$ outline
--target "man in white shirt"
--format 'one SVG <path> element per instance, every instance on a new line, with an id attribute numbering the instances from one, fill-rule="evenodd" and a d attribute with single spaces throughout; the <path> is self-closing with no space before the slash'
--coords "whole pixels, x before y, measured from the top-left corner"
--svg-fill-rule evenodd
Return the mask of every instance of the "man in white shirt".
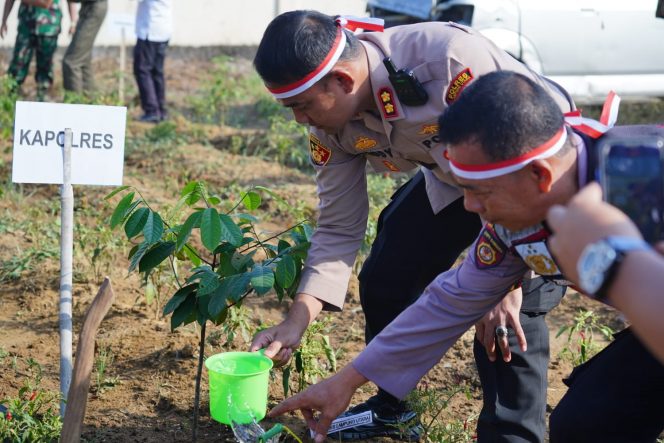
<path id="1" fill-rule="evenodd" d="M 137 40 L 134 50 L 134 61 L 133 68 L 140 95 L 141 105 L 144 113 L 139 119 L 145 122 L 156 123 L 167 118 L 165 103 L 164 61 L 168 44 L 172 33 L 172 0 L 139 0 L 137 9 L 135 29 Z"/>

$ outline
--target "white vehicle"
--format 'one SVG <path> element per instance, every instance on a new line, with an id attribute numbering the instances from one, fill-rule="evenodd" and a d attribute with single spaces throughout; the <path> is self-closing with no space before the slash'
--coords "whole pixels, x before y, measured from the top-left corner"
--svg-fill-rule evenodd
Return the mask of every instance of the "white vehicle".
<path id="1" fill-rule="evenodd" d="M 384 18 L 387 26 L 433 20 L 463 23 L 480 31 L 500 47 L 538 72 L 561 84 L 580 102 L 602 101 L 610 90 L 614 90 L 624 98 L 664 97 L 664 19 L 656 17 L 657 0 L 557 0 L 553 1 L 535 0 L 369 0 L 367 8 L 371 15 Z"/>

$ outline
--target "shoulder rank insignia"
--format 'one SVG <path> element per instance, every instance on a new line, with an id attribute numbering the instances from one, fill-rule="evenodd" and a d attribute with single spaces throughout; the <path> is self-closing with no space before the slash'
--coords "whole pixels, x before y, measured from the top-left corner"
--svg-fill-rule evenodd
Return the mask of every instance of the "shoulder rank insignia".
<path id="1" fill-rule="evenodd" d="M 383 114 L 386 119 L 398 117 L 398 110 L 395 103 L 394 98 L 394 94 L 391 89 L 387 87 L 384 87 L 378 90 L 378 96 Z"/>
<path id="2" fill-rule="evenodd" d="M 401 170 L 395 165 L 391 161 L 385 160 L 384 159 L 383 163 L 390 171 L 394 172 L 398 172 Z"/>
<path id="3" fill-rule="evenodd" d="M 378 144 L 376 140 L 365 136 L 358 136 L 355 141 L 355 148 L 361 151 L 373 148 Z"/>
<path id="4" fill-rule="evenodd" d="M 474 254 L 475 262 L 477 268 L 480 269 L 490 268 L 496 266 L 501 263 L 504 258 L 507 249 L 494 230 L 492 224 L 486 224 L 482 230 L 476 243 Z"/>
<path id="5" fill-rule="evenodd" d="M 314 135 L 310 133 L 309 136 L 310 153 L 311 159 L 314 164 L 318 166 L 324 166 L 329 160 L 331 156 L 331 150 L 323 145 L 319 139 Z"/>
<path id="6" fill-rule="evenodd" d="M 446 102 L 449 104 L 455 101 L 458 97 L 458 96 L 462 91 L 474 77 L 469 67 L 462 71 L 451 81 L 447 91 L 446 98 Z"/>

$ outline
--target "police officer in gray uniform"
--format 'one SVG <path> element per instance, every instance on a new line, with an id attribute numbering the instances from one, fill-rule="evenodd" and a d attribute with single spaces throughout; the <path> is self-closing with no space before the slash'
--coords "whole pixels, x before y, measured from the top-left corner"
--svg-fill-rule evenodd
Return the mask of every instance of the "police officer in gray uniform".
<path id="1" fill-rule="evenodd" d="M 355 360 L 334 376 L 285 401 L 269 412 L 270 418 L 299 408 L 316 434 L 316 442 L 322 441 L 332 419 L 348 405 L 353 392 L 368 379 L 402 399 L 466 330 L 501 299 L 506 290 L 529 269 L 558 285 L 570 284 L 547 247 L 550 232 L 543 222 L 551 206 L 567 203 L 580 188 L 595 178 L 598 143 L 583 133 L 583 125 L 568 126 L 556 104 L 546 92 L 531 80 L 516 73 L 503 71 L 486 74 L 469 87 L 467 92 L 440 117 L 441 138 L 448 146 L 448 163 L 464 192 L 465 207 L 488 221 L 460 265 L 438 276 L 426 289 L 422 296 L 378 335 Z M 615 340 L 589 361 L 575 368 L 567 382 L 569 389 L 551 414 L 549 436 L 551 443 L 624 442 L 654 442 L 664 429 L 664 411 L 661 406 L 664 393 L 664 367 L 628 328 L 615 336 Z M 587 294 L 602 302 L 610 277 L 599 272 L 611 258 L 604 248 L 604 257 L 596 256 L 595 266 L 582 269 L 593 282 Z M 651 249 L 643 240 L 621 237 L 606 237 L 605 242 L 612 245 L 616 257 L 621 256 L 628 262 L 632 254 L 641 254 Z M 662 127 L 652 126 L 610 128 L 604 135 L 617 134 L 664 134 Z M 624 264 L 617 258 L 613 263 L 617 266 Z M 313 411 L 322 412 L 314 420 Z"/>
<path id="2" fill-rule="evenodd" d="M 473 240 L 482 226 L 479 217 L 464 210 L 461 194 L 443 156 L 436 118 L 477 76 L 499 69 L 510 69 L 530 77 L 548 91 L 564 112 L 573 107 L 564 91 L 532 72 L 474 30 L 454 23 L 425 23 L 355 35 L 347 29 L 382 30 L 374 19 L 334 18 L 313 11 L 290 11 L 275 18 L 266 30 L 253 64 L 274 97 L 292 110 L 298 123 L 310 125 L 309 149 L 315 169 L 320 201 L 317 227 L 302 276 L 301 284 L 285 321 L 275 327 L 260 332 L 252 343 L 252 350 L 267 347 L 266 354 L 283 363 L 297 346 L 305 329 L 322 309 L 339 311 L 343 305 L 352 266 L 366 230 L 368 199 L 366 189 L 366 163 L 379 172 L 420 171 L 394 195 L 392 202 L 379 215 L 378 234 L 360 275 L 360 299 L 366 317 L 366 340 L 368 342 L 414 301 L 437 274 L 448 269 Z M 478 423 L 478 437 L 483 441 L 543 441 L 545 429 L 548 333 L 543 314 L 558 303 L 564 291 L 540 280 L 527 280 L 522 305 L 518 290 L 484 319 L 478 330 L 488 331 L 475 345 L 485 403 Z M 405 436 L 393 425 L 414 419 L 414 415 L 405 404 L 383 390 L 348 413 L 372 410 L 374 423 L 344 431 L 337 438 L 362 439 L 382 435 L 419 439 L 419 427 L 414 424 Z M 496 326 L 512 326 L 509 336 L 497 340 L 503 358 L 487 355 L 482 343 L 492 352 Z M 530 346 L 525 353 L 516 342 L 525 335 Z M 415 78 L 393 73 L 404 67 L 412 70 Z M 391 57 L 392 65 L 387 69 L 384 58 Z"/>

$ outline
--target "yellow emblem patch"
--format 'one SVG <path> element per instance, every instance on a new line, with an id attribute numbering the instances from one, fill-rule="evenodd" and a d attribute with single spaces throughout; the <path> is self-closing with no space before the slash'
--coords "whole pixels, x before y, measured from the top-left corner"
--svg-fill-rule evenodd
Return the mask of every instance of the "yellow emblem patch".
<path id="1" fill-rule="evenodd" d="M 377 145 L 377 141 L 368 137 L 362 136 L 358 136 L 355 142 L 355 148 L 359 150 L 365 150 L 370 149 L 376 146 Z"/>
<path id="2" fill-rule="evenodd" d="M 311 159 L 314 164 L 318 166 L 324 166 L 329 160 L 331 156 L 331 150 L 323 145 L 319 139 L 312 134 L 310 134 L 309 137 L 310 153 Z"/>
<path id="3" fill-rule="evenodd" d="M 471 68 L 466 68 L 457 75 L 450 83 L 446 96 L 446 101 L 448 104 L 454 102 L 458 97 L 458 96 L 467 85 L 474 77 L 470 69 Z"/>
<path id="4" fill-rule="evenodd" d="M 398 116 L 399 114 L 394 101 L 394 95 L 391 89 L 386 87 L 382 87 L 378 92 L 378 96 L 380 100 L 382 107 L 383 114 L 385 118 L 393 118 Z"/>
<path id="5" fill-rule="evenodd" d="M 419 132 L 420 135 L 426 135 L 437 134 L 439 130 L 439 125 L 437 124 L 426 124 L 428 125 L 423 125 L 420 131 Z"/>
<path id="6" fill-rule="evenodd" d="M 383 163 L 390 171 L 395 172 L 400 172 L 400 169 L 395 165 L 391 162 L 387 160 L 384 160 Z"/>
<path id="7" fill-rule="evenodd" d="M 551 258 L 544 255 L 529 255 L 523 258 L 527 265 L 539 275 L 555 275 L 560 273 L 555 263 Z"/>

